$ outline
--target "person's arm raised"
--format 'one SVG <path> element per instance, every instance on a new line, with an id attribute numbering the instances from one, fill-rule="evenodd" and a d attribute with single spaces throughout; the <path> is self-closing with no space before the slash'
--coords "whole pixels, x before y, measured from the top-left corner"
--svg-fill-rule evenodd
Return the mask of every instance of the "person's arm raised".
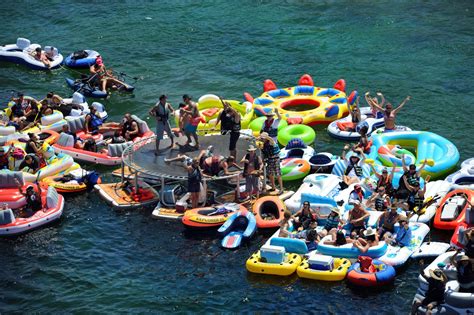
<path id="1" fill-rule="evenodd" d="M 394 111 L 395 114 L 397 114 L 403 107 L 411 98 L 410 96 L 407 96 L 402 102 Z"/>

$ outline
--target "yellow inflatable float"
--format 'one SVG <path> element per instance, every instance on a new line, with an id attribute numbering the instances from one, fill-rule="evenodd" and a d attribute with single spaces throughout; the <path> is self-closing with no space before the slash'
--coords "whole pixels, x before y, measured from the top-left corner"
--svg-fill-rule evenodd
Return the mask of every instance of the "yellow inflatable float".
<path id="1" fill-rule="evenodd" d="M 223 107 L 221 100 L 218 96 L 211 94 L 207 94 L 200 97 L 197 104 L 201 119 L 201 121 L 198 126 L 198 131 L 211 131 L 215 130 L 216 132 L 220 131 L 220 122 L 216 127 L 216 122 L 218 117 L 222 111 Z M 244 102 L 242 103 L 235 100 L 223 100 L 231 105 L 230 106 L 239 112 L 241 116 L 241 129 L 247 129 L 251 120 L 252 120 L 254 113 L 252 105 L 250 102 Z M 175 121 L 177 127 L 179 124 L 179 110 L 175 110 Z"/>
<path id="2" fill-rule="evenodd" d="M 279 263 L 272 263 L 266 262 L 261 259 L 260 251 L 258 251 L 249 258 L 246 263 L 246 267 L 249 272 L 255 273 L 275 275 L 283 276 L 287 276 L 293 274 L 300 263 L 301 263 L 302 259 L 300 255 L 292 253 L 288 253 L 284 254 L 283 262 Z"/>
<path id="3" fill-rule="evenodd" d="M 307 125 L 328 124 L 333 121 L 339 119 L 348 115 L 348 101 L 345 91 L 345 81 L 342 79 L 336 82 L 333 88 L 327 88 L 315 87 L 311 76 L 305 74 L 299 80 L 297 86 L 285 88 L 278 88 L 273 81 L 267 79 L 264 83 L 264 93 L 258 97 L 254 99 L 247 93 L 243 94 L 248 101 L 252 101 L 256 115 L 261 117 L 266 112 L 272 108 L 279 111 L 283 119 L 287 120 L 291 124 L 303 124 Z M 350 97 L 350 101 L 351 106 L 355 101 L 355 97 Z"/>
<path id="4" fill-rule="evenodd" d="M 302 262 L 297 268 L 297 273 L 300 278 L 305 278 L 314 280 L 329 281 L 340 281 L 344 279 L 352 262 L 345 258 L 334 258 L 333 263 L 332 269 L 327 270 L 323 270 L 315 269 L 311 268 L 308 258 L 305 258 Z"/>

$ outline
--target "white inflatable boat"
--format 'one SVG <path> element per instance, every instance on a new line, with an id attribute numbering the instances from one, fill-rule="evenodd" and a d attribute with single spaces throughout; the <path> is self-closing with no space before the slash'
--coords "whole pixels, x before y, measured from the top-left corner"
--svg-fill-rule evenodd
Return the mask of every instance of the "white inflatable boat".
<path id="1" fill-rule="evenodd" d="M 36 59 L 33 55 L 36 48 L 41 47 L 39 44 L 31 44 L 30 40 L 23 38 L 18 38 L 16 44 L 11 44 L 3 46 L 0 46 L 0 60 L 8 61 L 13 63 L 25 65 L 34 70 L 46 70 L 58 68 L 62 64 L 63 60 L 63 56 L 59 52 L 57 48 L 49 46 L 44 46 L 44 51 L 49 52 L 52 48 L 51 68 L 49 68 L 42 62 Z"/>

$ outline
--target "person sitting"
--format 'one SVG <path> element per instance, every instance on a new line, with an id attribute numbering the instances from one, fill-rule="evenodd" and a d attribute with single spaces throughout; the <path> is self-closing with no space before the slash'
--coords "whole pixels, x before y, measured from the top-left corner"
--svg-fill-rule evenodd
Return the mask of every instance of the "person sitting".
<path id="1" fill-rule="evenodd" d="M 387 210 L 378 218 L 377 223 L 378 228 L 378 233 L 381 239 L 388 240 L 390 241 L 393 234 L 395 234 L 395 223 L 399 221 L 400 216 L 397 211 L 397 207 L 391 205 L 390 210 Z"/>
<path id="2" fill-rule="evenodd" d="M 53 109 L 52 105 L 49 105 L 46 100 L 44 100 L 40 102 L 41 104 L 41 108 L 39 118 L 50 115 L 54 113 L 54 109 Z"/>
<path id="3" fill-rule="evenodd" d="M 400 103 L 400 105 L 395 109 L 394 110 L 392 104 L 388 103 L 386 104 L 385 109 L 374 102 L 371 105 L 384 114 L 384 118 L 385 132 L 389 132 L 397 130 L 396 129 L 395 120 L 398 113 L 403 107 L 410 99 L 412 97 L 408 96 Z"/>
<path id="4" fill-rule="evenodd" d="M 15 181 L 18 187 L 18 189 L 21 195 L 23 195 L 26 199 L 26 205 L 23 209 L 19 210 L 25 215 L 22 216 L 27 218 L 30 217 L 43 208 L 42 204 L 41 195 L 41 188 L 39 184 L 37 185 L 38 191 L 39 192 L 35 192 L 33 186 L 28 186 L 26 190 L 26 193 L 23 193 L 22 186 L 18 180 L 19 179 L 15 179 Z"/>
<path id="5" fill-rule="evenodd" d="M 300 231 L 303 229 L 303 223 L 307 221 L 307 220 L 311 220 L 310 221 L 315 219 L 315 215 L 311 209 L 310 204 L 308 201 L 304 201 L 303 204 L 302 208 L 292 216 L 293 220 L 294 228 Z"/>
<path id="6" fill-rule="evenodd" d="M 100 133 L 113 132 L 116 130 L 121 130 L 122 126 L 122 123 L 111 122 L 105 123 L 103 121 L 98 115 L 97 110 L 95 106 L 90 106 L 90 113 L 85 116 L 84 131 L 89 134 L 95 134 Z"/>
<path id="7" fill-rule="evenodd" d="M 279 237 L 289 237 L 291 236 L 290 227 L 291 225 L 290 220 L 292 216 L 290 211 L 286 210 L 284 213 L 283 218 L 279 223 L 280 230 L 279 231 Z"/>
<path id="8" fill-rule="evenodd" d="M 41 62 L 49 69 L 51 68 L 51 63 L 49 59 L 47 58 L 46 54 L 42 51 L 41 47 L 37 47 L 35 50 L 35 51 L 32 56 L 37 60 Z"/>
<path id="9" fill-rule="evenodd" d="M 85 140 L 82 146 L 82 149 L 86 151 L 94 152 L 98 152 L 98 149 L 96 141 L 92 138 L 89 138 Z"/>
<path id="10" fill-rule="evenodd" d="M 429 174 L 425 180 L 425 184 L 423 188 L 424 189 L 420 189 L 420 183 L 417 181 L 413 183 L 413 185 L 408 184 L 408 182 L 406 178 L 404 178 L 405 185 L 409 191 L 410 192 L 407 200 L 408 208 L 407 210 L 413 212 L 409 215 L 411 216 L 414 212 L 420 211 L 422 207 L 424 202 L 424 197 L 426 190 L 426 185 L 428 182 L 430 178 Z"/>
<path id="11" fill-rule="evenodd" d="M 137 121 L 132 118 L 130 113 L 126 113 L 124 116 L 122 125 L 121 130 L 121 136 L 127 140 L 127 141 L 131 141 L 137 137 L 139 136 L 139 127 Z"/>
<path id="12" fill-rule="evenodd" d="M 384 185 L 378 188 L 376 192 L 374 192 L 367 202 L 367 206 L 372 208 L 376 210 L 377 211 L 384 211 L 389 207 L 391 206 L 391 202 L 390 197 L 386 194 Z"/>
<path id="13" fill-rule="evenodd" d="M 450 259 L 451 264 L 455 266 L 457 271 L 457 278 L 460 287 L 459 292 L 474 293 L 474 266 L 472 262 L 467 255 L 462 255 L 458 260 L 456 259 L 460 253 L 460 249 L 457 249 L 456 252 Z"/>
<path id="14" fill-rule="evenodd" d="M 402 160 L 402 165 L 404 173 L 400 178 L 399 182 L 399 186 L 394 196 L 398 199 L 405 199 L 409 196 L 409 191 L 405 183 L 405 179 L 407 180 L 408 184 L 412 185 L 416 182 L 420 182 L 421 173 L 425 166 L 426 166 L 427 160 L 424 160 L 418 171 L 415 164 L 411 164 L 408 168 L 405 163 L 405 155 L 402 155 L 401 162 Z"/>
<path id="15" fill-rule="evenodd" d="M 25 99 L 23 93 L 18 93 L 18 94 L 17 98 L 11 98 L 14 103 L 11 108 L 11 113 L 9 118 L 12 119 L 16 117 L 18 118 L 23 117 L 24 117 L 25 113 L 25 111 L 30 104 L 31 100 L 32 99 Z"/>
<path id="16" fill-rule="evenodd" d="M 107 70 L 100 55 L 99 54 L 96 58 L 95 64 L 89 67 L 92 77 L 88 79 L 89 84 L 94 85 L 99 84 L 102 91 L 107 93 L 107 88 L 111 88 L 118 89 L 124 86 L 127 86 L 127 84 L 117 79 L 113 74 L 113 70 Z"/>
<path id="17" fill-rule="evenodd" d="M 74 144 L 76 144 L 77 140 L 77 138 L 76 134 L 70 131 L 68 124 L 66 124 L 62 126 L 62 133 L 67 134 L 73 137 L 74 140 Z"/>
<path id="18" fill-rule="evenodd" d="M 388 196 L 392 196 L 394 192 L 392 184 L 393 178 L 395 171 L 396 166 L 393 166 L 390 175 L 388 174 L 388 170 L 385 168 L 383 169 L 381 174 L 377 172 L 373 165 L 370 165 L 371 168 L 373 173 L 378 178 L 377 183 L 377 189 L 381 187 L 384 187 L 384 191 Z"/>
<path id="19" fill-rule="evenodd" d="M 25 153 L 28 154 L 34 154 L 38 156 L 41 155 L 41 145 L 39 141 L 39 139 L 37 135 L 33 133 L 28 133 L 28 136 L 29 138 L 26 143 L 25 148 Z"/>
<path id="20" fill-rule="evenodd" d="M 38 171 L 40 167 L 40 163 L 38 157 L 34 155 L 30 154 L 26 155 L 23 161 L 19 166 L 18 169 L 25 172 L 34 174 Z"/>
<path id="21" fill-rule="evenodd" d="M 353 246 L 357 248 L 362 253 L 366 253 L 369 249 L 371 247 L 377 246 L 379 243 L 379 237 L 376 231 L 376 230 L 371 227 L 367 228 L 363 233 L 363 237 L 357 239 L 353 244 Z"/>
<path id="22" fill-rule="evenodd" d="M 320 241 L 320 238 L 316 230 L 315 229 L 311 229 L 307 231 L 305 239 L 305 242 L 307 246 L 308 250 L 308 252 L 311 251 L 316 250 L 318 245 Z"/>
<path id="23" fill-rule="evenodd" d="M 465 254 L 471 259 L 474 259 L 474 227 L 470 227 L 463 232 L 464 234 L 464 239 L 465 241 L 463 245 L 464 245 Z"/>
<path id="24" fill-rule="evenodd" d="M 344 230 L 338 230 L 334 229 L 330 231 L 329 235 L 331 235 L 331 240 L 325 240 L 324 243 L 325 245 L 340 246 L 347 244 L 351 244 L 355 241 L 349 237 L 346 237 L 343 231 Z"/>
<path id="25" fill-rule="evenodd" d="M 350 192 L 348 200 L 348 204 L 352 204 L 356 200 L 362 203 L 364 198 L 364 193 L 360 185 L 356 184 L 358 185 L 354 185 L 354 189 Z"/>
<path id="26" fill-rule="evenodd" d="M 382 93 L 378 92 L 376 93 L 377 97 L 372 97 L 370 96 L 370 92 L 369 91 L 365 93 L 365 98 L 367 103 L 370 107 L 371 108 L 373 117 L 378 119 L 379 118 L 383 118 L 383 112 L 379 111 L 378 107 L 379 108 L 383 107 L 385 103 L 385 99 Z M 378 97 L 382 98 L 381 99 L 380 102 L 378 101 Z"/>
<path id="27" fill-rule="evenodd" d="M 258 200 L 260 192 L 259 183 L 259 178 L 263 168 L 263 163 L 260 157 L 256 153 L 256 148 L 252 145 L 250 145 L 245 156 L 244 156 L 241 161 L 244 165 L 243 170 L 243 175 L 245 179 L 246 183 L 246 192 L 248 196 L 255 195 Z"/>
<path id="28" fill-rule="evenodd" d="M 349 101 L 347 104 L 349 112 L 351 116 L 351 121 L 349 122 L 337 122 L 337 127 L 342 131 L 354 132 L 356 129 L 357 124 L 361 122 L 361 115 L 359 107 L 359 97 L 357 97 L 356 102 L 356 104 L 351 108 Z"/>
<path id="29" fill-rule="evenodd" d="M 353 152 L 356 153 L 352 155 L 348 160 L 346 157 L 346 152 L 349 148 L 349 146 L 345 144 L 341 157 L 347 163 L 347 167 L 345 171 L 343 176 L 343 180 L 340 184 L 342 189 L 346 188 L 352 184 L 359 182 L 363 175 L 362 166 L 365 160 L 365 156 L 362 151 Z M 364 158 L 361 160 L 360 155 Z"/>
<path id="30" fill-rule="evenodd" d="M 45 102 L 46 104 L 47 105 L 53 108 L 55 108 L 63 104 L 63 98 L 62 98 L 58 95 L 53 92 L 55 91 L 51 91 L 47 93 L 46 97 L 42 100 L 41 99 L 41 103 Z"/>
<path id="31" fill-rule="evenodd" d="M 354 147 L 353 145 L 353 151 L 358 151 L 363 150 L 361 151 L 367 154 L 370 153 L 371 143 L 373 142 L 369 141 L 367 134 L 368 130 L 368 125 L 364 124 L 361 128 L 357 127 L 356 130 L 358 129 L 359 135 L 360 133 L 360 138 L 358 142 Z"/>
<path id="32" fill-rule="evenodd" d="M 426 314 L 430 315 L 432 313 L 432 309 L 438 305 L 442 304 L 444 301 L 446 286 L 448 279 L 447 277 L 441 269 L 429 270 L 430 277 L 426 276 L 423 269 L 423 260 L 420 260 L 420 264 L 421 268 L 420 272 L 420 276 L 424 278 L 428 283 L 428 288 L 426 292 L 425 297 L 421 302 L 417 301 L 413 303 L 412 307 L 411 314 L 416 314 L 419 307 L 421 306 L 425 306 L 427 311 Z"/>
<path id="33" fill-rule="evenodd" d="M 333 207 L 332 209 L 331 207 L 331 211 L 329 214 L 326 218 L 326 221 L 323 229 L 320 233 L 323 237 L 332 232 L 336 231 L 338 227 L 344 225 L 344 222 L 341 217 L 342 216 L 341 212 L 343 212 L 337 207 Z"/>
<path id="34" fill-rule="evenodd" d="M 5 150 L 1 145 L 0 148 L 0 170 L 7 169 L 9 169 L 9 158 L 11 153 L 14 148 L 13 144 L 12 146 L 11 144 L 7 152 L 5 152 Z"/>
<path id="35" fill-rule="evenodd" d="M 55 54 L 54 49 L 54 47 L 53 46 L 50 46 L 48 51 L 45 51 L 45 55 L 48 60 L 50 61 L 54 61 Z"/>
<path id="36" fill-rule="evenodd" d="M 411 244 L 412 234 L 407 217 L 403 216 L 400 216 L 398 220 L 399 224 L 399 228 L 395 236 L 386 239 L 387 243 L 389 243 L 393 246 L 397 246 L 402 247 L 408 246 Z"/>
<path id="37" fill-rule="evenodd" d="M 107 144 L 115 144 L 124 143 L 128 141 L 122 136 L 120 131 L 116 130 L 114 133 L 114 135 L 108 139 L 106 141 Z"/>
<path id="38" fill-rule="evenodd" d="M 363 207 L 359 201 L 355 200 L 353 203 L 354 207 L 349 212 L 349 216 L 348 220 L 350 224 L 350 227 L 351 237 L 356 238 L 359 234 L 359 237 L 365 228 L 365 221 L 370 215 L 368 211 Z"/>

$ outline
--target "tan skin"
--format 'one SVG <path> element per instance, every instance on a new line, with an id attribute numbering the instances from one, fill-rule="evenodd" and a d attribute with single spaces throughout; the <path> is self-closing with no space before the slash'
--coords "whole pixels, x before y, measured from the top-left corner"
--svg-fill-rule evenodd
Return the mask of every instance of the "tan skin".
<path id="1" fill-rule="evenodd" d="M 112 88 L 115 86 L 126 86 L 127 84 L 119 80 L 113 75 L 113 71 L 111 70 L 107 70 L 104 64 L 102 63 L 97 64 L 97 63 L 89 67 L 91 74 L 95 74 L 99 75 L 100 79 L 101 89 L 103 92 L 107 92 L 107 88 Z"/>
<path id="2" fill-rule="evenodd" d="M 364 220 L 370 216 L 369 212 L 365 209 L 359 204 L 355 204 L 353 209 L 349 211 L 349 223 L 353 225 L 354 226 L 358 227 L 363 225 Z M 353 236 L 355 236 L 355 234 L 353 231 Z"/>
<path id="3" fill-rule="evenodd" d="M 290 224 L 291 214 L 289 211 L 285 211 L 284 213 L 284 217 L 279 223 L 280 228 L 279 237 L 289 237 L 291 233 L 288 231 Z"/>
<path id="4" fill-rule="evenodd" d="M 384 114 L 385 129 L 390 130 L 394 130 L 396 126 L 395 124 L 395 120 L 396 116 L 398 113 L 405 105 L 411 98 L 410 96 L 407 96 L 400 104 L 396 109 L 393 109 L 393 105 L 389 103 L 385 106 L 385 109 L 381 106 L 374 102 L 373 101 L 372 106 L 381 112 L 385 113 Z"/>
<path id="5" fill-rule="evenodd" d="M 275 143 L 271 137 L 265 135 L 261 135 L 259 138 L 259 140 L 263 141 L 268 142 L 273 145 Z M 272 174 L 267 174 L 268 178 L 270 179 L 270 183 L 273 190 L 276 190 L 275 181 L 275 176 Z M 280 187 L 280 191 L 278 192 L 282 193 L 284 190 L 282 178 L 280 175 L 278 178 L 278 182 Z"/>
<path id="6" fill-rule="evenodd" d="M 397 214 L 397 209 L 394 207 L 389 210 L 385 211 L 382 216 L 379 217 L 377 221 L 377 226 L 379 226 L 382 219 L 384 223 L 383 226 L 389 229 L 393 229 L 395 224 L 398 220 L 400 216 L 400 215 Z M 384 240 L 390 240 L 390 236 L 391 236 L 389 232 L 388 232 L 383 235 Z M 381 227 L 379 230 L 379 235 L 381 232 Z"/>
<path id="7" fill-rule="evenodd" d="M 187 98 L 183 97 L 183 101 L 187 106 L 188 109 L 181 109 L 181 112 L 190 116 L 190 118 L 195 118 L 199 117 L 199 112 L 196 103 L 191 100 L 191 98 Z M 190 135 L 186 135 L 188 140 L 185 145 L 190 145 L 191 143 L 191 138 L 193 138 L 195 142 L 195 146 L 199 149 L 199 140 L 198 138 L 197 133 L 193 133 Z"/>
<path id="8" fill-rule="evenodd" d="M 255 150 L 250 150 L 249 152 L 248 150 L 249 156 L 249 157 L 252 161 L 255 158 L 259 160 L 260 161 L 259 166 L 260 164 L 260 168 L 256 170 L 254 168 L 254 164 L 249 161 L 250 160 L 245 159 L 245 155 L 240 162 L 244 164 L 248 164 L 247 169 L 249 173 L 254 175 L 257 176 L 262 173 L 263 169 L 263 164 L 260 157 L 256 155 Z M 257 200 L 259 197 L 260 191 L 257 189 L 256 196 Z"/>
<path id="9" fill-rule="evenodd" d="M 44 52 L 43 52 L 40 47 L 39 49 L 36 49 L 33 55 L 33 57 L 37 60 L 42 62 L 46 67 L 51 68 L 51 64 L 50 60 L 49 60 Z"/>
<path id="10" fill-rule="evenodd" d="M 191 198 L 192 208 L 197 208 L 199 204 L 199 192 L 191 192 Z M 199 170 L 199 162 L 197 159 L 193 159 L 193 161 L 192 165 L 187 166 L 188 173 L 189 173 L 193 172 L 195 168 L 198 168 Z"/>
<path id="11" fill-rule="evenodd" d="M 375 239 L 373 240 L 369 238 L 367 239 L 360 238 L 356 240 L 353 244 L 354 247 L 358 248 L 361 253 L 366 253 L 369 249 L 371 247 L 377 246 L 379 243 L 379 237 L 377 233 L 375 233 Z"/>

